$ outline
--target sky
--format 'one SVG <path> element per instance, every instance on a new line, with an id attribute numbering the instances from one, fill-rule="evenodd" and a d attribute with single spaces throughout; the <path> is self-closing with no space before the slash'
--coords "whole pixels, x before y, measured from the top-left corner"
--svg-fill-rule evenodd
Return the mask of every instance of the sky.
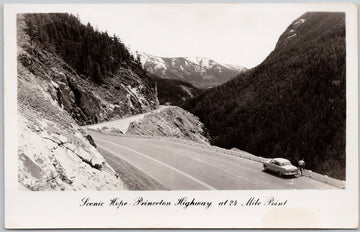
<path id="1" fill-rule="evenodd" d="M 206 57 L 222 63 L 239 65 L 251 68 L 261 63 L 275 47 L 277 40 L 289 25 L 306 11 L 300 7 L 270 7 L 265 5 L 259 6 L 238 4 L 130 4 L 110 5 L 102 4 L 103 5 L 74 7 L 66 11 L 78 15 L 83 24 L 90 23 L 100 31 L 106 31 L 111 35 L 116 34 L 121 40 L 126 45 L 133 51 L 141 51 L 152 55 L 164 57 Z"/>

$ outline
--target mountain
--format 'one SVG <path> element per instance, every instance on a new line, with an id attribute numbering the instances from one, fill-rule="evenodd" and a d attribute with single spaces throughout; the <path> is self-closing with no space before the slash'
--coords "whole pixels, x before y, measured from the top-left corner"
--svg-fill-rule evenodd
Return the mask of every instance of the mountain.
<path id="1" fill-rule="evenodd" d="M 184 107 L 200 118 L 207 128 L 211 137 L 211 143 L 228 148 L 235 147 L 263 157 L 281 157 L 288 158 L 294 162 L 300 158 L 304 158 L 308 169 L 340 179 L 345 179 L 345 166 L 346 156 L 345 152 L 346 106 L 346 68 L 345 13 L 308 12 L 293 22 L 280 37 L 275 48 L 265 60 L 258 66 L 238 76 L 225 84 L 206 91 L 188 102 Z"/>
<path id="2" fill-rule="evenodd" d="M 241 66 L 235 65 L 220 64 L 211 59 L 200 57 L 179 57 L 171 58 L 154 56 L 144 53 L 138 53 L 141 62 L 144 68 L 149 72 L 164 79 L 179 80 L 190 83 L 197 88 L 207 88 L 216 86 L 225 83 L 240 73 L 246 71 L 246 68 Z"/>
<path id="3" fill-rule="evenodd" d="M 156 84 L 150 75 L 144 71 L 117 36 L 110 37 L 106 32 L 97 32 L 90 24 L 86 25 L 81 24 L 79 19 L 72 15 L 51 13 L 49 14 L 23 14 L 26 25 L 25 31 L 29 37 L 30 44 L 25 44 L 24 49 L 28 52 L 19 56 L 19 61 L 37 76 L 44 78 L 51 84 L 47 91 L 80 125 L 91 124 L 107 120 L 113 118 L 145 112 L 158 107 Z M 58 69 L 59 63 L 63 64 Z"/>
<path id="4" fill-rule="evenodd" d="M 18 142 L 18 180 L 22 188 L 33 190 L 106 190 L 115 189 L 120 190 L 125 188 L 122 180 L 117 177 L 116 173 L 97 150 L 93 140 L 80 126 L 149 111 L 158 107 L 157 91 L 156 84 L 153 79 L 130 54 L 118 37 L 111 37 L 105 33 L 94 30 L 90 24 L 86 25 L 81 24 L 79 19 L 72 15 L 59 13 L 50 14 L 19 14 L 17 18 L 17 55 Z"/>
<path id="5" fill-rule="evenodd" d="M 190 83 L 178 80 L 173 80 L 160 78 L 155 76 L 154 79 L 156 81 L 157 85 L 159 103 L 162 105 L 168 105 L 168 104 L 182 107 L 185 103 L 187 101 L 195 97 L 201 93 L 202 91 L 201 89 L 197 88 L 190 84 Z"/>

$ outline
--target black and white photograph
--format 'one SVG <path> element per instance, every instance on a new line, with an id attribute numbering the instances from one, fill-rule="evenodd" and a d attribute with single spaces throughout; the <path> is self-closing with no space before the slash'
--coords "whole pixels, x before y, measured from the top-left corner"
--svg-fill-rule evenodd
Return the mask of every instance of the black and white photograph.
<path id="1" fill-rule="evenodd" d="M 132 12 L 126 15 L 104 14 L 91 15 L 80 12 L 58 13 L 30 13 L 17 15 L 18 107 L 18 170 L 19 186 L 25 190 L 206 190 L 277 189 L 321 189 L 344 188 L 346 164 L 345 142 L 346 96 L 346 37 L 344 12 L 293 12 L 279 15 L 275 12 L 264 16 L 259 12 L 226 16 L 219 10 L 217 15 L 209 17 L 180 9 L 159 13 L 150 12 L 138 18 Z M 121 35 L 127 33 L 129 21 L 131 33 L 123 39 Z M 224 50 L 225 43 L 233 50 Z M 136 45 L 147 51 L 138 51 Z"/>
<path id="2" fill-rule="evenodd" d="M 353 118 L 354 93 L 351 89 L 357 87 L 357 74 L 355 54 L 357 47 L 352 49 L 354 29 L 352 5 L 292 5 L 254 6 L 242 4 L 127 4 L 69 5 L 29 7 L 11 11 L 16 42 L 13 58 L 15 72 L 11 78 L 16 79 L 15 97 L 11 107 L 17 111 L 7 121 L 16 121 L 16 154 L 11 154 L 13 162 L 6 172 L 11 169 L 12 185 L 21 196 L 29 192 L 61 197 L 61 193 L 84 194 L 71 203 L 82 210 L 115 206 L 119 208 L 142 206 L 148 210 L 158 207 L 175 206 L 190 211 L 193 206 L 215 214 L 213 207 L 264 207 L 287 208 L 286 215 L 290 215 L 291 205 L 299 192 L 315 190 L 319 196 L 354 193 L 354 176 L 349 170 L 358 171 L 355 145 L 351 142 L 358 123 L 349 125 L 349 115 Z M 234 196 L 238 190 L 239 198 L 227 198 L 222 201 L 203 200 L 219 192 L 225 194 L 229 189 Z M 267 213 L 259 227 L 271 228 L 274 216 Z M 326 224 L 321 216 L 304 223 L 316 228 Z M 157 226 L 170 228 L 178 224 L 155 224 L 156 220 L 151 223 L 140 223 L 144 228 Z M 203 195 L 204 199 L 187 195 L 188 191 Z M 281 198 L 275 196 L 278 190 L 287 191 Z M 120 199 L 130 194 L 135 196 L 126 202 Z M 302 209 L 296 215 L 312 215 Z M 102 192 L 114 198 L 99 198 Z M 319 214 L 324 212 L 321 207 L 314 206 Z M 172 200 L 166 199 L 166 193 L 172 194 Z M 214 222 L 209 222 L 210 228 L 218 226 Z M 284 223 L 290 227 L 300 225 Z M 277 217 L 275 225 L 281 225 Z"/>

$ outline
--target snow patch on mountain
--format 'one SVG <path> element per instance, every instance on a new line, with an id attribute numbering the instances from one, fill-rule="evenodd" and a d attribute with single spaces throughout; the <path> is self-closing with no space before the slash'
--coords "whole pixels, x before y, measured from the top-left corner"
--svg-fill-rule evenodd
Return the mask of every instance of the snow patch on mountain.
<path id="1" fill-rule="evenodd" d="M 289 39 L 296 36 L 296 33 L 293 34 L 287 37 L 287 39 Z"/>
<path id="2" fill-rule="evenodd" d="M 185 59 L 189 61 L 194 63 L 195 64 L 201 66 L 199 67 L 209 68 L 215 65 L 216 64 L 213 60 L 203 57 L 185 57 Z"/>
<path id="3" fill-rule="evenodd" d="M 302 18 L 297 20 L 292 24 L 294 25 L 301 24 L 305 22 L 306 20 Z"/>
<path id="4" fill-rule="evenodd" d="M 146 61 L 150 61 L 154 63 L 155 64 L 155 68 L 158 69 L 166 69 L 166 65 L 164 61 L 161 57 L 152 56 L 145 53 L 139 53 L 140 57 L 141 57 L 141 61 L 142 65 L 144 65 Z"/>
<path id="5" fill-rule="evenodd" d="M 140 58 L 141 63 L 146 70 L 151 73 L 162 78 L 186 81 L 199 88 L 206 88 L 219 85 L 231 79 L 240 73 L 248 70 L 244 67 L 239 65 L 227 64 L 221 64 L 209 58 L 203 57 L 161 57 L 153 56 L 149 54 L 141 52 L 135 52 Z"/>
<path id="6" fill-rule="evenodd" d="M 223 66 L 230 69 L 238 70 L 242 71 L 246 71 L 246 68 L 240 65 L 230 64 L 222 64 L 222 66 Z"/>

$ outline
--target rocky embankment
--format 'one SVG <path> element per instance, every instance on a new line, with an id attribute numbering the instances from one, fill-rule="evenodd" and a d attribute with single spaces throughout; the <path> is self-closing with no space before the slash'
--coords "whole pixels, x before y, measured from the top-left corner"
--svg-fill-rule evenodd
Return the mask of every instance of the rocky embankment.
<path id="1" fill-rule="evenodd" d="M 150 84 L 142 80 L 133 70 L 121 67 L 116 74 L 110 78 L 106 79 L 105 84 L 97 85 L 88 78 L 79 75 L 59 57 L 45 50 L 41 49 L 40 45 L 31 46 L 25 43 L 22 49 L 25 52 L 18 54 L 18 63 L 27 69 L 44 83 L 44 89 L 58 105 L 69 113 L 76 121 L 80 125 L 92 124 L 108 120 L 112 118 L 121 117 L 145 112 L 158 107 L 157 92 L 154 84 Z"/>
<path id="2" fill-rule="evenodd" d="M 209 138 L 203 123 L 201 123 L 197 117 L 179 107 L 173 106 L 164 109 L 158 112 L 146 115 L 143 119 L 131 123 L 126 133 L 128 135 L 137 135 L 160 136 L 173 137 L 187 139 L 198 142 L 203 143 L 209 143 Z"/>
<path id="3" fill-rule="evenodd" d="M 147 112 L 158 107 L 157 90 L 156 84 L 148 74 L 135 61 L 125 57 L 117 65 L 108 63 L 100 62 L 100 54 L 90 53 L 100 47 L 93 41 L 96 37 L 100 41 L 106 40 L 108 45 L 102 45 L 103 52 L 108 52 L 111 60 L 115 59 L 111 54 L 111 50 L 106 50 L 107 47 L 122 46 L 115 39 L 83 25 L 76 21 L 71 21 L 72 16 L 65 14 L 24 14 L 18 16 L 18 25 L 26 34 L 27 42 L 19 41 L 24 52 L 18 54 L 18 61 L 34 75 L 46 83 L 45 91 L 49 93 L 54 101 L 74 118 L 79 125 L 93 124 L 115 118 Z M 122 51 L 116 49 L 115 53 L 126 53 L 126 47 Z M 109 65 L 117 66 L 112 70 L 105 70 Z M 85 74 L 84 67 L 94 71 Z M 80 45 L 84 46 L 81 52 L 77 50 Z M 54 37 L 52 30 L 59 30 Z M 18 40 L 24 40 L 26 37 L 18 37 Z M 62 43 L 62 47 L 55 46 Z M 78 35 L 77 39 L 72 34 Z M 81 32 L 75 30 L 81 28 Z M 85 34 L 80 37 L 79 33 Z M 73 46 L 73 50 L 68 49 Z M 117 59 L 121 60 L 121 55 Z M 72 59 L 69 57 L 77 57 Z"/>
<path id="4" fill-rule="evenodd" d="M 114 170 L 106 163 L 104 158 L 95 148 L 92 139 L 79 125 L 98 122 L 112 117 L 133 114 L 157 107 L 156 93 L 146 84 L 135 78 L 136 74 L 133 70 L 122 68 L 118 73 L 109 83 L 115 82 L 120 78 L 128 78 L 129 81 L 111 85 L 104 84 L 97 88 L 93 83 L 81 77 L 58 56 L 42 48 L 41 44 L 33 43 L 25 32 L 26 25 L 21 16 L 18 17 L 17 32 L 18 44 L 17 48 L 18 58 L 17 74 L 18 86 L 18 181 L 21 189 L 36 190 L 109 190 L 114 189 L 119 190 L 124 189 L 123 183 L 117 176 Z"/>
<path id="5" fill-rule="evenodd" d="M 21 189 L 41 191 L 42 190 L 119 190 L 124 189 L 123 182 L 116 175 L 114 170 L 106 163 L 104 157 L 85 139 L 85 133 L 75 123 L 71 123 L 72 119 L 62 112 L 58 115 L 64 117 L 59 121 L 40 114 L 36 111 L 32 111 L 22 105 L 18 113 L 18 179 Z M 69 124 L 65 128 L 61 123 L 68 120 Z M 42 118 L 33 118 L 41 115 Z"/>

